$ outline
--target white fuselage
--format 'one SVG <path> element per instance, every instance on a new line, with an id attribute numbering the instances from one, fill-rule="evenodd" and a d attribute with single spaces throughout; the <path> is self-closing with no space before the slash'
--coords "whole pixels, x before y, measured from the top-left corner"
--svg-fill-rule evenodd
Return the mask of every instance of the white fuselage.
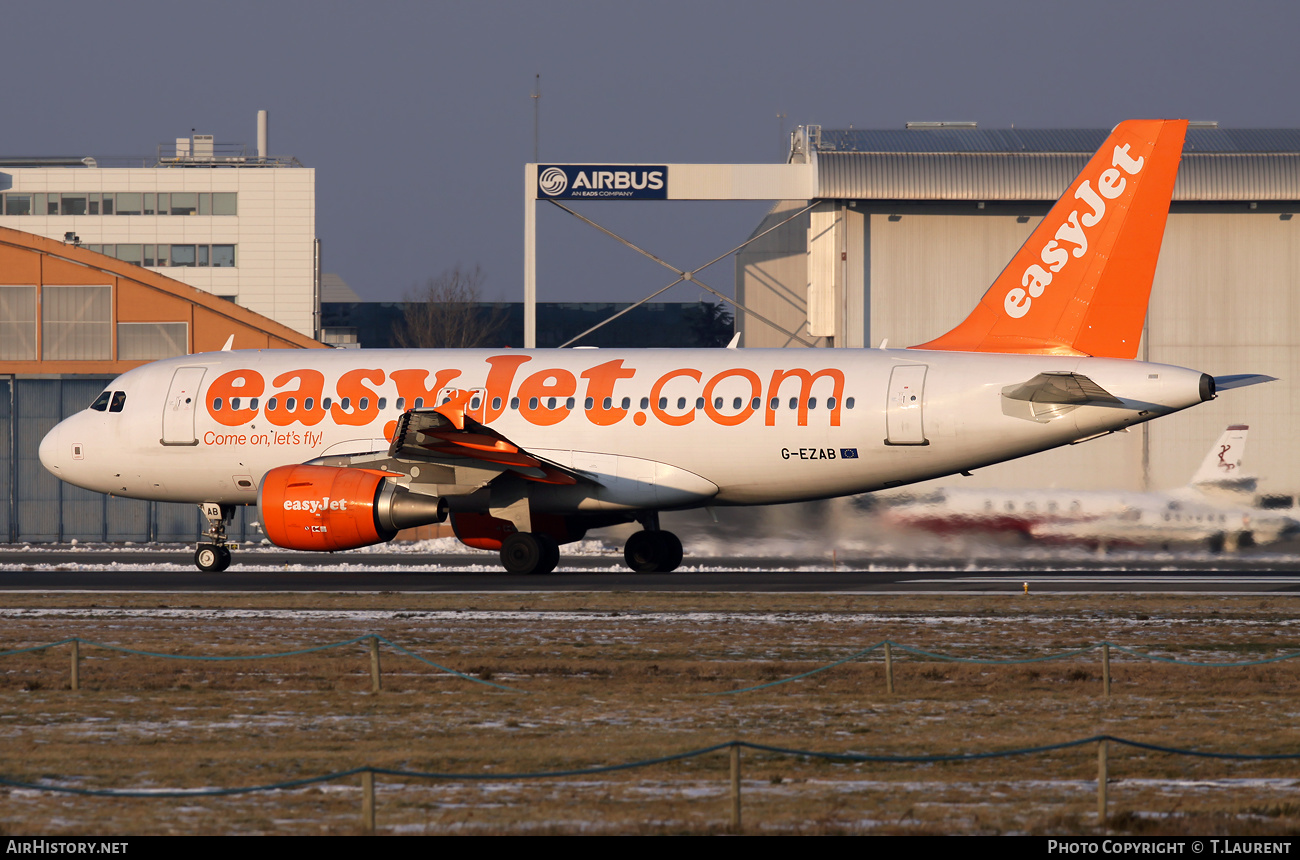
<path id="1" fill-rule="evenodd" d="M 404 408 L 437 406 L 451 389 L 481 392 L 469 414 L 531 454 L 591 475 L 606 491 L 539 487 L 533 503 L 555 511 L 655 509 L 710 504 L 766 504 L 846 495 L 938 477 L 1025 455 L 1141 422 L 1199 403 L 1206 394 L 1201 372 L 1119 359 L 1007 355 L 910 350 L 578 350 L 499 350 L 241 351 L 210 353 L 155 362 L 121 375 L 108 389 L 123 395 L 120 411 L 87 409 L 58 424 L 41 444 L 41 461 L 65 482 L 113 495 L 159 500 L 252 505 L 266 471 L 328 455 L 386 450 L 393 423 Z M 1120 400 L 1118 404 L 1076 406 L 1036 420 L 1008 407 L 1002 391 L 1045 372 L 1080 373 Z"/>

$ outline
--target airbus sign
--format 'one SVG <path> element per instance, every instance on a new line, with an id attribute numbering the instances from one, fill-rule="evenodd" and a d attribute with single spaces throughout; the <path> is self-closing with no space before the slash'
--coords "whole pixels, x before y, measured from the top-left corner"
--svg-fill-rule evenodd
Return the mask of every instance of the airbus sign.
<path id="1" fill-rule="evenodd" d="M 667 199 L 667 167 L 639 165 L 538 165 L 537 198 L 542 199 Z"/>

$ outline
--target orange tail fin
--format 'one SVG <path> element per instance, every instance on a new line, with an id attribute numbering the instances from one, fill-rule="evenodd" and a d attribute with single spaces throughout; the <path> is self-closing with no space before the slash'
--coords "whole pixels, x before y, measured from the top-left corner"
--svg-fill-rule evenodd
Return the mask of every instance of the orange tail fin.
<path id="1" fill-rule="evenodd" d="M 968 318 L 947 334 L 913 348 L 998 353 L 1083 355 L 1132 358 L 1136 355 L 1187 126 L 1186 120 L 1132 120 L 1120 123 L 996 280 Z"/>

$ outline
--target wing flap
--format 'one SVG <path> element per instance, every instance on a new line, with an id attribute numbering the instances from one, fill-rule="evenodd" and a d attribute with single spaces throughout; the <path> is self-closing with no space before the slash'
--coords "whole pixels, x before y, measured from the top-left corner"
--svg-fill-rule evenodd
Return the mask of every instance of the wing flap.
<path id="1" fill-rule="evenodd" d="M 447 403 L 433 409 L 410 409 L 400 416 L 390 444 L 389 456 L 393 458 L 450 464 L 472 461 L 485 466 L 508 470 L 527 480 L 543 483 L 571 485 L 580 482 L 597 483 L 587 475 L 532 454 L 516 445 L 503 435 L 468 416 L 463 408 L 469 392 L 460 392 Z"/>

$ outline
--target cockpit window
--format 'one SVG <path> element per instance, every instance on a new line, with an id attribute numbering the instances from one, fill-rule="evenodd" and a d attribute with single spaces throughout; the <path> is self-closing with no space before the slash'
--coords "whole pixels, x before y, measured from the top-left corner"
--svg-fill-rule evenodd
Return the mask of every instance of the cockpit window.
<path id="1" fill-rule="evenodd" d="M 126 397 L 125 392 L 117 391 L 112 394 L 111 404 L 109 408 L 109 412 L 117 413 L 122 411 L 125 403 Z"/>
<path id="2" fill-rule="evenodd" d="M 109 404 L 112 392 L 105 390 L 96 399 L 89 408 L 93 410 L 102 412 L 105 411 Z"/>

